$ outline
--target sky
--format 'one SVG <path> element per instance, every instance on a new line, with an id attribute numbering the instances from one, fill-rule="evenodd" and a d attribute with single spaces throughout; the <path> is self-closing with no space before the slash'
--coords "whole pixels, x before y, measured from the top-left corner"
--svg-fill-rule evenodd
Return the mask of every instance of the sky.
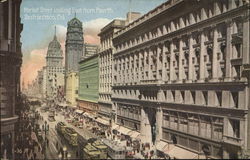
<path id="1" fill-rule="evenodd" d="M 167 0 L 23 0 L 21 6 L 21 20 L 24 26 L 21 36 L 23 59 L 21 80 L 26 86 L 31 83 L 36 78 L 38 69 L 39 71 L 45 64 L 45 59 L 49 42 L 52 41 L 55 31 L 55 25 L 56 27 L 56 34 L 64 54 L 65 52 L 65 40 L 67 29 L 67 22 L 76 16 L 83 23 L 84 41 L 85 43 L 94 44 L 99 44 L 100 40 L 97 35 L 103 27 L 114 19 L 125 19 L 127 12 L 132 11 L 139 12 L 143 15 Z"/>

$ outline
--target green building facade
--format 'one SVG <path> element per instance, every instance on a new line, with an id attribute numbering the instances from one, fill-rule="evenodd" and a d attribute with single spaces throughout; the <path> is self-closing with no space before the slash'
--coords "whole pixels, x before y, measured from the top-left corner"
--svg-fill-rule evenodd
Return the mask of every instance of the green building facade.
<path id="1" fill-rule="evenodd" d="M 98 58 L 98 54 L 96 54 L 92 56 L 80 61 L 79 64 L 80 67 L 79 72 L 79 93 L 78 100 L 89 101 L 89 102 L 98 103 L 98 99 L 99 93 L 98 94 L 99 80 L 99 73 Z"/>

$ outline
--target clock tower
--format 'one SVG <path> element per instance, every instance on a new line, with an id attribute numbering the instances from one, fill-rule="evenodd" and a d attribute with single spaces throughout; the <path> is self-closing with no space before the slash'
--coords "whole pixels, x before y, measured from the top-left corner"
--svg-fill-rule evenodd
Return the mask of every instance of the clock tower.
<path id="1" fill-rule="evenodd" d="M 78 66 L 78 62 L 83 53 L 83 45 L 84 41 L 83 36 L 82 22 L 75 17 L 69 21 L 68 24 L 66 38 L 65 50 L 66 48 L 65 57 L 65 67 L 66 73 L 73 71 L 73 72 L 77 72 L 79 67 Z"/>

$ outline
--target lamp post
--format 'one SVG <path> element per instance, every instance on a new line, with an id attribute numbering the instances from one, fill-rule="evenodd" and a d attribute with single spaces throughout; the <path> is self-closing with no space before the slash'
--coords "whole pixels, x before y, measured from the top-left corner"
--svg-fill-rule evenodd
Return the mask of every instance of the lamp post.
<path id="1" fill-rule="evenodd" d="M 44 159 L 46 160 L 46 150 L 47 140 L 48 142 L 47 137 L 47 131 L 49 131 L 49 123 L 48 125 L 46 120 L 42 128 L 45 134 L 44 140 L 45 138 L 45 140 L 43 144 L 45 145 L 43 145 L 44 153 Z"/>
<path id="2" fill-rule="evenodd" d="M 63 148 L 63 152 L 62 153 L 60 152 L 58 156 L 59 159 L 62 160 L 67 160 L 71 158 L 71 154 L 69 152 L 68 154 L 67 148 L 65 145 Z"/>

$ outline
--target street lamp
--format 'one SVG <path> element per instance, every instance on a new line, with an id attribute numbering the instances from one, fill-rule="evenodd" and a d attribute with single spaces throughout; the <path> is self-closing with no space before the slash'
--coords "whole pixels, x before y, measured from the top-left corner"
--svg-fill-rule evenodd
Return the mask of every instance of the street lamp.
<path id="1" fill-rule="evenodd" d="M 61 152 L 58 156 L 59 160 L 63 159 L 62 158 L 62 156 Z"/>

